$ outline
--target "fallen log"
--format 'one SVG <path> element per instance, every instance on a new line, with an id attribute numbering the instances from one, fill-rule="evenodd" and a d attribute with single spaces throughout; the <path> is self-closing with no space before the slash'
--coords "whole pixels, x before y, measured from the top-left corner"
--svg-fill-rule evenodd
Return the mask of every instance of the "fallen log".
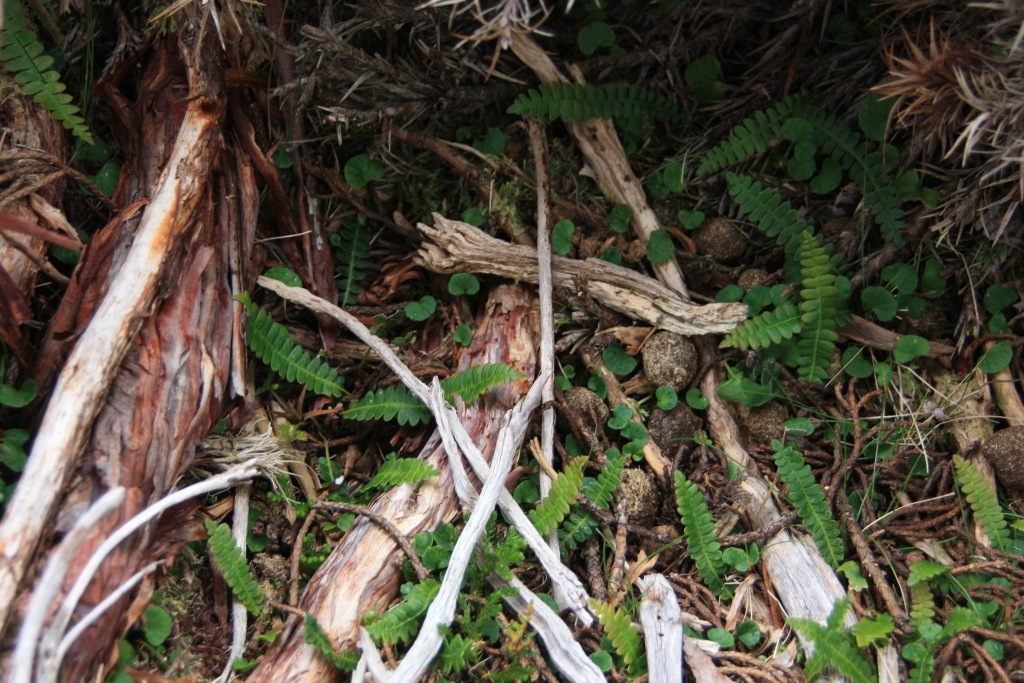
<path id="1" fill-rule="evenodd" d="M 359 641 L 359 630 L 365 610 L 384 611 L 396 595 L 401 579 L 402 555 L 391 535 L 360 517 L 309 582 L 298 606 L 316 618 L 337 650 L 352 650 Z M 489 298 L 484 319 L 459 364 L 460 371 L 477 364 L 504 362 L 532 379 L 537 369 L 535 342 L 538 326 L 534 297 L 518 286 L 505 285 L 494 289 Z M 389 518 L 408 536 L 435 529 L 440 523 L 453 520 L 460 513 L 452 475 L 439 432 L 435 431 L 419 454 L 442 474 L 417 486 L 402 485 L 382 495 L 370 507 Z M 248 680 L 255 683 L 285 680 L 295 683 L 340 680 L 340 672 L 305 641 L 296 619 L 292 619 L 285 631 Z M 496 431 L 506 412 L 530 388 L 527 379 L 492 390 L 476 405 L 465 409 L 461 420 L 488 460 L 494 452 Z"/>

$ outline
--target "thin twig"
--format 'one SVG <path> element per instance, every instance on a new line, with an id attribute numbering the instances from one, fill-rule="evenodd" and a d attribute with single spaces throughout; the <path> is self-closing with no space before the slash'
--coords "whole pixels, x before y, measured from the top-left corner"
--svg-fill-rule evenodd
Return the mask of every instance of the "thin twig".
<path id="1" fill-rule="evenodd" d="M 335 512 L 350 513 L 363 516 L 389 533 L 405 554 L 411 563 L 419 581 L 423 581 L 429 578 L 430 574 L 421 561 L 412 544 L 402 531 L 393 522 L 366 506 L 340 502 L 332 502 L 324 501 L 315 503 L 314 509 L 330 510 Z"/>

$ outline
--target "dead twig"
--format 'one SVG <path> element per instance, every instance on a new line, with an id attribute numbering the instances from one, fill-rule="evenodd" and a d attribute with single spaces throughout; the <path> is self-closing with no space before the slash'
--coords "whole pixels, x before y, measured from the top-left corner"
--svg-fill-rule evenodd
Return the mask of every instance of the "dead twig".
<path id="1" fill-rule="evenodd" d="M 327 510 L 343 513 L 351 513 L 365 517 L 389 533 L 405 554 L 412 565 L 419 581 L 423 581 L 429 578 L 430 574 L 423 564 L 409 539 L 401 531 L 395 524 L 385 517 L 364 506 L 340 502 L 319 501 L 313 507 L 314 509 Z"/>

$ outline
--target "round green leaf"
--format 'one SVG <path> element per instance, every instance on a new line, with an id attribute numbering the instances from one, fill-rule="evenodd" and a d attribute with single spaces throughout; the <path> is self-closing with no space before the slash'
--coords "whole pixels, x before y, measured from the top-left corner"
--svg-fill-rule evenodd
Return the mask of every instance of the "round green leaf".
<path id="1" fill-rule="evenodd" d="M 790 118 L 783 124 L 784 138 L 788 141 L 796 143 L 803 142 L 810 142 L 813 135 L 813 127 L 811 123 L 804 119 L 800 118 Z"/>
<path id="2" fill-rule="evenodd" d="M 462 217 L 463 222 L 467 223 L 475 227 L 480 227 L 484 222 L 484 217 L 482 213 L 473 209 L 469 209 L 463 212 Z"/>
<path id="3" fill-rule="evenodd" d="M 895 451 L 893 444 L 876 440 L 865 445 L 862 450 L 862 456 L 872 460 L 885 461 L 892 457 Z"/>
<path id="4" fill-rule="evenodd" d="M 567 391 L 572 387 L 571 383 L 569 379 L 561 375 L 557 375 L 554 379 L 555 386 L 563 393 Z"/>
<path id="5" fill-rule="evenodd" d="M 404 311 L 407 317 L 411 320 L 419 322 L 425 320 L 431 316 L 436 309 L 436 301 L 432 296 L 426 295 L 418 302 L 411 302 L 405 306 Z"/>
<path id="6" fill-rule="evenodd" d="M 900 262 L 892 264 L 882 270 L 882 278 L 901 294 L 909 295 L 915 291 L 918 285 L 919 280 L 916 270 L 909 264 Z"/>
<path id="7" fill-rule="evenodd" d="M 888 122 L 890 112 L 895 103 L 897 98 L 877 93 L 868 93 L 862 102 L 858 117 L 858 123 L 861 129 L 870 140 L 881 141 L 884 137 Z"/>
<path id="8" fill-rule="evenodd" d="M 813 434 L 815 427 L 813 421 L 806 417 L 797 417 L 785 421 L 781 424 L 787 433 L 797 437 L 805 437 Z"/>
<path id="9" fill-rule="evenodd" d="M 602 353 L 602 358 L 607 368 L 616 375 L 626 375 L 632 372 L 636 369 L 637 363 L 636 359 L 626 354 L 623 346 L 619 343 L 614 343 Z"/>
<path id="10" fill-rule="evenodd" d="M 574 224 L 570 220 L 564 219 L 557 222 L 553 228 L 551 238 L 552 248 L 558 254 L 563 256 L 569 253 L 571 246 L 575 230 Z"/>
<path id="11" fill-rule="evenodd" d="M 109 197 L 113 197 L 118 185 L 121 169 L 120 165 L 112 161 L 107 161 L 96 175 L 89 177 L 102 192 Z"/>
<path id="12" fill-rule="evenodd" d="M 607 652 L 603 650 L 599 650 L 589 655 L 590 660 L 604 673 L 610 671 L 613 665 L 613 660 L 611 655 Z"/>
<path id="13" fill-rule="evenodd" d="M 979 365 L 982 371 L 988 374 L 998 373 L 1009 365 L 1013 357 L 1013 348 L 1008 344 L 1004 342 L 999 342 L 991 349 L 986 352 Z"/>
<path id="14" fill-rule="evenodd" d="M 620 250 L 613 248 L 609 248 L 600 253 L 600 259 L 618 266 L 622 266 L 622 253 Z"/>
<path id="15" fill-rule="evenodd" d="M 1018 298 L 1016 291 L 1006 288 L 999 284 L 992 284 L 986 291 L 983 298 L 984 308 L 991 314 L 996 314 L 1001 312 L 1007 307 L 1016 302 Z"/>
<path id="16" fill-rule="evenodd" d="M 632 412 L 628 405 L 620 404 L 616 405 L 611 415 L 608 419 L 606 423 L 611 429 L 620 430 L 624 428 L 630 421 L 632 417 Z"/>
<path id="17" fill-rule="evenodd" d="M 1001 333 L 1010 334 L 1012 332 L 1004 313 L 997 313 L 992 316 L 989 323 L 989 331 L 995 334 Z"/>
<path id="18" fill-rule="evenodd" d="M 708 630 L 707 634 L 707 639 L 717 643 L 724 649 L 729 649 L 735 647 L 735 640 L 732 634 L 720 628 L 713 628 Z"/>
<path id="19" fill-rule="evenodd" d="M 684 190 L 686 186 L 684 179 L 684 165 L 680 162 L 676 161 L 668 164 L 663 171 L 662 178 L 665 185 L 670 191 L 678 193 Z"/>
<path id="20" fill-rule="evenodd" d="M 834 191 L 838 187 L 842 180 L 842 167 L 833 157 L 828 157 L 823 160 L 819 174 L 812 180 L 810 186 L 813 192 L 817 194 L 828 194 Z"/>
<path id="21" fill-rule="evenodd" d="M 467 324 L 459 324 L 453 332 L 453 338 L 456 342 L 465 347 L 471 344 L 473 337 L 473 331 Z"/>
<path id="22" fill-rule="evenodd" d="M 302 283 L 301 278 L 293 271 L 288 268 L 279 266 L 268 269 L 264 274 L 266 277 L 280 281 L 290 287 L 301 287 Z"/>
<path id="23" fill-rule="evenodd" d="M 745 572 L 749 569 L 750 562 L 749 558 L 743 549 L 735 547 L 727 548 L 723 553 L 723 561 L 738 572 Z"/>
<path id="24" fill-rule="evenodd" d="M 364 154 L 360 154 L 349 159 L 346 163 L 344 169 L 345 180 L 349 185 L 355 189 L 360 189 L 364 188 L 373 180 L 378 179 L 384 176 L 384 167 L 377 161 Z"/>
<path id="25" fill-rule="evenodd" d="M 926 261 L 920 284 L 922 293 L 929 298 L 934 298 L 940 295 L 946 287 L 947 279 L 941 275 L 943 264 L 938 258 L 933 256 Z"/>
<path id="26" fill-rule="evenodd" d="M 787 167 L 787 171 L 794 180 L 801 181 L 805 181 L 809 179 L 813 176 L 817 169 L 815 161 L 812 155 L 812 158 L 802 159 L 795 157 L 789 160 Z"/>
<path id="27" fill-rule="evenodd" d="M 529 505 L 536 503 L 539 498 L 539 492 L 536 485 L 528 479 L 524 479 L 514 490 L 513 497 L 517 503 Z"/>
<path id="28" fill-rule="evenodd" d="M 748 313 L 750 317 L 755 317 L 766 307 L 772 303 L 771 293 L 768 287 L 762 285 L 758 285 L 750 290 L 743 298 L 743 303 L 747 305 L 749 309 Z"/>
<path id="29" fill-rule="evenodd" d="M 671 237 L 667 231 L 659 229 L 651 233 L 647 249 L 647 256 L 649 261 L 654 264 L 662 264 L 668 262 L 674 253 L 674 246 Z"/>
<path id="30" fill-rule="evenodd" d="M 678 400 L 678 396 L 674 388 L 667 386 L 662 386 L 657 388 L 656 395 L 658 407 L 664 410 L 669 411 L 676 407 Z"/>
<path id="31" fill-rule="evenodd" d="M 876 381 L 881 385 L 886 385 L 890 383 L 892 378 L 892 372 L 890 363 L 885 362 L 883 363 L 876 363 L 874 366 L 874 370 Z"/>
<path id="32" fill-rule="evenodd" d="M 688 90 L 693 94 L 700 104 L 707 104 L 722 99 L 725 95 L 723 87 L 720 81 L 721 67 L 715 55 L 704 55 L 690 63 L 684 73 L 684 78 L 688 85 Z"/>
<path id="33" fill-rule="evenodd" d="M 608 389 L 607 384 L 603 378 L 597 375 L 592 375 L 588 381 L 587 386 L 590 390 L 594 391 L 603 401 L 606 398 Z"/>
<path id="34" fill-rule="evenodd" d="M 497 128 L 491 127 L 487 132 L 483 141 L 474 142 L 473 148 L 487 155 L 499 157 L 503 154 L 506 143 L 506 139 L 502 130 Z"/>
<path id="35" fill-rule="evenodd" d="M 874 312 L 877 317 L 880 321 L 885 322 L 892 320 L 897 311 L 897 300 L 889 290 L 883 287 L 868 287 L 862 290 L 861 298 L 866 308 Z"/>
<path id="36" fill-rule="evenodd" d="M 871 362 L 866 356 L 861 347 L 857 346 L 850 346 L 843 353 L 841 364 L 846 373 L 852 377 L 861 378 L 866 378 L 871 376 L 873 372 L 873 367 Z"/>
<path id="37" fill-rule="evenodd" d="M 457 296 L 466 294 L 473 295 L 479 292 L 480 288 L 479 280 L 473 275 L 469 273 L 456 273 L 451 276 L 448 286 L 449 292 L 453 295 Z"/>
<path id="38" fill-rule="evenodd" d="M 618 204 L 613 208 L 609 214 L 609 219 L 611 227 L 615 232 L 624 233 L 629 229 L 629 222 L 633 215 L 633 210 L 629 205 L 623 204 Z"/>
<path id="39" fill-rule="evenodd" d="M 752 620 L 746 620 L 737 625 L 735 632 L 736 637 L 743 643 L 752 649 L 757 646 L 761 639 L 761 631 L 756 621 Z"/>
<path id="40" fill-rule="evenodd" d="M 162 608 L 157 606 L 150 606 L 145 609 L 143 616 L 144 624 L 143 631 L 149 644 L 155 647 L 164 643 L 171 633 L 173 624 L 172 618 L 168 612 Z"/>
<path id="41" fill-rule="evenodd" d="M 1004 660 L 1004 647 L 1003 643 L 997 640 L 987 639 L 983 642 L 982 646 L 985 650 L 994 660 L 999 661 Z"/>
<path id="42" fill-rule="evenodd" d="M 744 292 L 742 288 L 734 284 L 730 284 L 720 290 L 716 296 L 716 302 L 721 303 L 730 303 L 740 301 L 744 296 Z"/>
<path id="43" fill-rule="evenodd" d="M 925 355 L 930 352 L 930 346 L 928 341 L 922 337 L 915 335 L 905 335 L 898 340 L 895 345 L 893 351 L 893 357 L 896 362 L 901 363 L 906 363 Z"/>
<path id="44" fill-rule="evenodd" d="M 611 47 L 615 42 L 614 30 L 606 23 L 599 21 L 595 21 L 588 24 L 581 29 L 577 35 L 577 43 L 582 53 L 586 56 L 590 56 L 598 49 L 602 47 Z"/>
<path id="45" fill-rule="evenodd" d="M 12 386 L 4 384 L 0 384 L 0 405 L 15 408 L 20 408 L 27 405 L 38 395 L 38 385 L 33 379 L 26 379 L 22 384 L 20 389 L 16 389 Z"/>
<path id="46" fill-rule="evenodd" d="M 700 226 L 705 221 L 705 214 L 701 211 L 695 211 L 681 210 L 677 213 L 677 217 L 683 227 L 688 230 L 693 230 Z"/>
<path id="47" fill-rule="evenodd" d="M 272 160 L 277 167 L 281 169 L 290 169 L 294 164 L 294 158 L 284 145 L 278 145 L 271 157 Z"/>
<path id="48" fill-rule="evenodd" d="M 688 405 L 692 408 L 698 410 L 704 410 L 708 408 L 710 404 L 710 400 L 703 396 L 700 389 L 697 387 L 693 387 L 687 391 L 685 399 Z"/>

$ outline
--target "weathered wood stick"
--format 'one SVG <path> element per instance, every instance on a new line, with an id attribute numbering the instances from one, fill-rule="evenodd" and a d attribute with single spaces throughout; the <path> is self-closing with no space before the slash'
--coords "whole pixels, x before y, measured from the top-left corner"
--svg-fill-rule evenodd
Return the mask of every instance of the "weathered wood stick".
<path id="1" fill-rule="evenodd" d="M 683 683 L 683 633 L 681 612 L 675 592 L 670 583 L 661 574 L 652 574 L 641 579 L 643 594 L 640 610 L 640 619 L 644 634 L 649 672 L 650 683 Z"/>

